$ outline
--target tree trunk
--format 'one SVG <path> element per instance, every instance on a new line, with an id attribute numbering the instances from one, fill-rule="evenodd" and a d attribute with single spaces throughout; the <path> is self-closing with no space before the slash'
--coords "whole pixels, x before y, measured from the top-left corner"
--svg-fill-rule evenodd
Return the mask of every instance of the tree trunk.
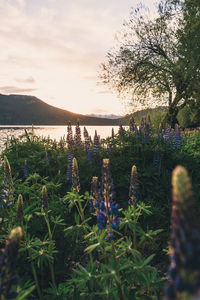
<path id="1" fill-rule="evenodd" d="M 179 111 L 177 107 L 174 107 L 172 104 L 168 109 L 168 110 L 163 121 L 164 126 L 167 122 L 172 128 L 174 128 L 176 123 L 178 123 L 177 117 L 178 111 Z"/>

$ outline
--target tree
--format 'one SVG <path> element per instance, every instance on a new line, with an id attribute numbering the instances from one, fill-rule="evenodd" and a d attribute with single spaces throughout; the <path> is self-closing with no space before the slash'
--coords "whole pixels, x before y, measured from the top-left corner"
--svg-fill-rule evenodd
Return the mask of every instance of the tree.
<path id="1" fill-rule="evenodd" d="M 184 2 L 177 0 L 166 0 L 160 2 L 157 8 L 157 14 L 153 19 L 147 18 L 146 13 L 142 7 L 135 10 L 131 15 L 129 20 L 124 23 L 123 28 L 118 37 L 119 44 L 107 54 L 106 62 L 101 65 L 102 66 L 100 77 L 104 83 L 115 89 L 121 96 L 125 93 L 129 95 L 134 103 L 141 103 L 149 105 L 168 105 L 168 110 L 164 121 L 174 126 L 177 121 L 177 115 L 180 109 L 184 107 L 189 100 L 197 97 L 200 93 L 199 81 L 200 69 L 199 59 L 200 27 L 199 16 L 200 10 L 198 5 L 195 10 L 195 2 L 199 2 L 199 0 L 185 0 Z M 191 33 L 195 34 L 190 44 Z M 193 9 L 192 9 L 188 2 L 193 2 Z M 195 20 L 194 25 L 192 20 Z"/>

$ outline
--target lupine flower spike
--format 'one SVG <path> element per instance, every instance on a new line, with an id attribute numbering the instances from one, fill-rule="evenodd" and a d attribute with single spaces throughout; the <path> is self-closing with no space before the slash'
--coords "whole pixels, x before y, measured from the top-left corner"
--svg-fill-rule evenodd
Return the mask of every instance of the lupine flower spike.
<path id="1" fill-rule="evenodd" d="M 112 128 L 111 136 L 113 139 L 115 134 L 114 133 L 114 128 Z"/>
<path id="2" fill-rule="evenodd" d="M 169 283 L 165 290 L 165 300 L 200 299 L 200 255 L 199 257 L 200 249 L 200 238 L 199 223 L 198 225 L 194 207 L 192 191 L 190 179 L 186 170 L 181 166 L 177 166 L 173 172 L 172 177 L 172 193 L 173 201 L 172 206 L 171 227 L 170 250 L 170 262 L 171 260 L 169 271 Z"/>
<path id="3" fill-rule="evenodd" d="M 100 144 L 99 143 L 99 138 L 97 134 L 97 132 L 95 129 L 94 142 L 94 151 L 93 149 L 94 154 L 94 158 L 97 160 L 99 157 Z"/>
<path id="4" fill-rule="evenodd" d="M 110 168 L 110 163 L 109 159 L 103 159 L 102 174 L 102 192 L 104 199 L 104 206 L 100 200 L 99 205 L 99 210 L 97 214 L 97 224 L 100 229 L 103 229 L 103 226 L 107 227 L 108 231 L 108 235 L 107 238 L 109 239 L 113 239 L 114 237 L 114 233 L 113 235 L 112 229 L 116 230 L 119 228 L 120 218 L 118 217 L 119 211 L 119 205 L 113 201 L 114 196 L 115 196 L 113 180 L 112 179 Z"/>
<path id="5" fill-rule="evenodd" d="M 174 140 L 175 148 L 176 149 L 181 149 L 181 133 L 180 128 L 178 124 L 175 124 Z"/>
<path id="6" fill-rule="evenodd" d="M 29 171 L 26 159 L 24 162 L 24 178 L 27 178 L 29 174 Z"/>
<path id="7" fill-rule="evenodd" d="M 135 128 L 135 122 L 133 117 L 131 117 L 129 121 L 129 129 L 131 134 L 134 134 Z"/>
<path id="8" fill-rule="evenodd" d="M 80 190 L 79 174 L 78 168 L 78 164 L 76 158 L 73 158 L 72 169 L 72 188 L 74 191 L 79 192 Z"/>
<path id="9" fill-rule="evenodd" d="M 153 159 L 153 166 L 158 169 L 160 165 L 161 158 L 159 149 L 158 145 L 156 145 L 154 154 Z"/>
<path id="10" fill-rule="evenodd" d="M 3 179 L 4 188 L 2 189 L 1 196 L 1 200 L 2 204 L 0 207 L 1 208 L 3 208 L 5 204 L 7 206 L 13 205 L 11 204 L 13 203 L 9 201 L 12 200 L 14 191 L 13 181 L 12 179 L 11 168 L 8 160 L 6 156 L 4 156 L 4 181 Z"/>
<path id="11" fill-rule="evenodd" d="M 67 128 L 67 139 L 68 149 L 71 149 L 72 148 L 74 144 L 73 137 L 72 127 L 70 121 Z"/>
<path id="12" fill-rule="evenodd" d="M 91 196 L 90 203 L 90 209 L 91 213 L 93 213 L 94 215 L 95 211 L 95 205 L 98 201 L 98 177 L 92 177 L 91 188 L 91 193 L 90 191 Z"/>
<path id="13" fill-rule="evenodd" d="M 164 141 L 163 134 L 162 126 L 163 125 L 159 124 L 158 135 L 158 142 L 163 142 Z"/>
<path id="14" fill-rule="evenodd" d="M 119 125 L 119 129 L 118 133 L 120 138 L 122 138 L 124 135 L 124 129 L 122 125 L 122 124 Z"/>
<path id="15" fill-rule="evenodd" d="M 71 147 L 68 151 L 68 160 L 67 171 L 66 176 L 68 181 L 72 182 L 72 162 L 74 157 Z"/>
<path id="16" fill-rule="evenodd" d="M 44 185 L 42 188 L 42 207 L 45 211 L 46 210 L 49 208 L 48 197 L 46 186 Z"/>
<path id="17" fill-rule="evenodd" d="M 21 221 L 23 220 L 24 216 L 24 211 L 23 202 L 23 198 L 21 194 L 19 194 L 17 202 L 17 219 Z"/>
<path id="18" fill-rule="evenodd" d="M 77 121 L 77 124 L 75 128 L 75 143 L 78 148 L 81 144 L 81 132 L 79 124 L 79 121 Z"/>
<path id="19" fill-rule="evenodd" d="M 21 227 L 16 227 L 16 228 L 12 230 L 9 236 L 9 238 L 6 242 L 5 248 L 1 250 L 3 252 L 0 258 L 0 298 L 5 300 L 8 299 L 14 299 L 16 298 L 18 294 L 16 290 L 14 288 L 18 283 L 19 279 L 16 273 L 16 260 L 20 243 L 22 236 L 22 231 Z"/>
<path id="20" fill-rule="evenodd" d="M 135 165 L 133 165 L 131 171 L 130 183 L 129 192 L 129 204 L 131 205 L 135 205 L 137 203 L 138 199 L 138 180 L 137 169 Z"/>

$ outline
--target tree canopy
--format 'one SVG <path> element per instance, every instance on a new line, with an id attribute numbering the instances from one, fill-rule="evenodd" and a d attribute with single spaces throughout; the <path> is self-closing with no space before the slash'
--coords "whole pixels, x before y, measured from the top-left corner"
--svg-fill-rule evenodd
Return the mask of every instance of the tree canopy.
<path id="1" fill-rule="evenodd" d="M 179 110 L 187 104 L 189 100 L 199 99 L 200 91 L 199 81 L 200 73 L 200 0 L 187 0 L 183 1 L 175 0 L 165 0 L 160 2 L 157 8 L 157 15 L 152 18 L 147 16 L 147 12 L 142 6 L 131 12 L 129 20 L 124 22 L 122 31 L 118 34 L 118 45 L 107 53 L 106 62 L 102 64 L 102 67 L 100 76 L 104 83 L 115 89 L 121 96 L 125 94 L 129 95 L 133 103 L 138 103 L 157 106 L 163 104 L 168 106 L 168 111 L 165 120 L 173 126 L 177 121 L 176 117 Z"/>

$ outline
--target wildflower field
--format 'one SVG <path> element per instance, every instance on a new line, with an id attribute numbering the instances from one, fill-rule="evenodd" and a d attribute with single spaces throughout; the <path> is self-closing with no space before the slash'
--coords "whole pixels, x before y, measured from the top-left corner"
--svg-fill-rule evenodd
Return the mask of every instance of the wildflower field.
<path id="1" fill-rule="evenodd" d="M 101 140 L 96 131 L 95 137 L 90 137 L 85 127 L 83 141 L 78 123 L 74 137 L 70 123 L 66 129 L 66 138 L 61 138 L 59 143 L 47 138 L 40 138 L 35 135 L 33 129 L 19 138 L 8 140 L 5 149 L 1 155 L 0 184 L 1 193 L 0 212 L 0 246 L 2 250 L 0 258 L 0 299 L 64 299 L 110 300 L 147 299 L 200 299 L 200 234 L 198 221 L 200 214 L 200 132 L 195 132 L 189 135 L 181 131 L 177 124 L 174 130 L 168 126 L 154 130 L 149 119 L 143 120 L 139 128 L 135 124 L 133 118 L 127 131 L 120 125 L 118 134 L 112 133 L 110 138 Z"/>

